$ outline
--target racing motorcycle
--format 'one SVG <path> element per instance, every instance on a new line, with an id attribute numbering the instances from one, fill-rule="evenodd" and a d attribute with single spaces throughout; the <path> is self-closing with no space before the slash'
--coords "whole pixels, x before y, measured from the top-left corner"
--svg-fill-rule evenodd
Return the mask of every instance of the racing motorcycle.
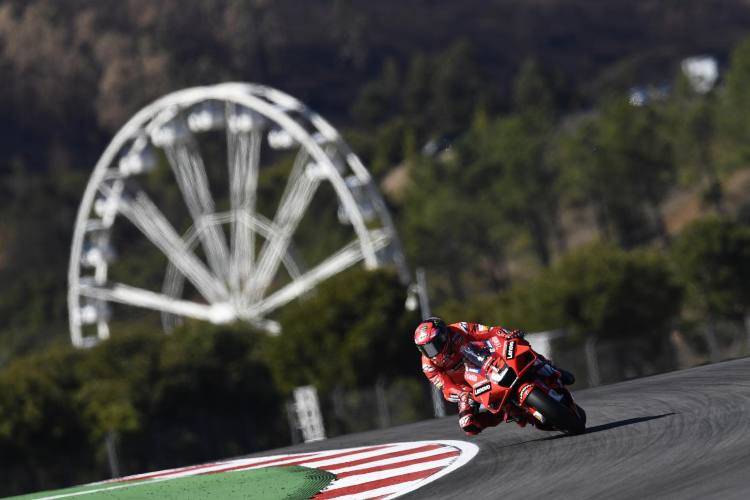
<path id="1" fill-rule="evenodd" d="M 586 415 L 583 409 L 575 403 L 571 394 L 560 380 L 561 374 L 535 352 L 527 341 L 520 337 L 504 340 L 494 337 L 481 349 L 469 343 L 461 350 L 466 364 L 464 378 L 472 388 L 473 399 L 488 411 L 496 415 L 506 411 L 509 405 L 514 405 L 535 419 L 535 427 L 544 430 L 557 430 L 567 434 L 580 434 L 585 431 Z M 489 357 L 493 363 L 487 362 Z"/>

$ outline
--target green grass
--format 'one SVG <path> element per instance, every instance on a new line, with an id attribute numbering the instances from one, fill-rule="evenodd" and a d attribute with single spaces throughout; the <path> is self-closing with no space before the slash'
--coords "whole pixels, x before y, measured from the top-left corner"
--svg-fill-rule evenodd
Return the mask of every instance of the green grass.
<path id="1" fill-rule="evenodd" d="M 156 479 L 125 483 L 103 483 L 13 497 L 14 499 L 77 498 L 84 498 L 88 500 L 133 500 L 137 499 L 174 500 L 210 499 L 225 500 L 245 499 L 250 500 L 281 499 L 288 500 L 309 498 L 324 488 L 335 478 L 334 474 L 319 470 L 296 466 L 288 467 L 272 467 L 242 471 L 233 471 L 214 474 L 196 475 L 164 480 Z"/>

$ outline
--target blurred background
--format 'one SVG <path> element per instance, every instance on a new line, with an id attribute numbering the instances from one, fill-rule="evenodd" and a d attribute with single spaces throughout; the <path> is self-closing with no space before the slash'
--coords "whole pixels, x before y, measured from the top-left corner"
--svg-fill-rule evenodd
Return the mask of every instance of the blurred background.
<path id="1" fill-rule="evenodd" d="M 48 0 L 4 0 L 0 2 L 0 462 L 2 495 L 109 478 L 115 452 L 119 475 L 195 463 L 286 445 L 301 440 L 288 406 L 294 387 L 312 385 L 317 389 L 327 437 L 430 418 L 434 411 L 411 336 L 420 315 L 403 307 L 409 293 L 394 270 L 348 270 L 277 313 L 282 335 L 271 337 L 244 324 L 215 326 L 189 321 L 165 336 L 157 316 L 136 311 L 112 324 L 112 339 L 83 351 L 70 346 L 66 303 L 69 250 L 76 213 L 91 170 L 114 133 L 139 109 L 164 94 L 191 86 L 238 80 L 269 85 L 295 96 L 334 124 L 374 176 L 389 207 L 411 266 L 424 268 L 433 311 L 451 322 L 469 320 L 543 333 L 556 363 L 577 373 L 579 388 L 748 355 L 750 344 L 750 7 L 744 0 L 611 0 L 604 2 L 569 0 L 420 1 Z M 157 254 L 124 238 L 119 272 L 159 286 L 165 266 Z M 281 165 L 260 175 L 263 190 L 274 192 Z M 153 189 L 166 199 L 179 193 L 175 184 L 153 179 Z M 316 231 L 336 233 L 332 221 L 320 220 Z"/>

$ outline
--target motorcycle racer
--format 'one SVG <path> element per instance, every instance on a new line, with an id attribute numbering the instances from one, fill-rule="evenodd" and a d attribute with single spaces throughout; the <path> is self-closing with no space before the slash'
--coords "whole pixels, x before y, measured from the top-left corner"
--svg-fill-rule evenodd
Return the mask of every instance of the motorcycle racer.
<path id="1" fill-rule="evenodd" d="M 459 404 L 459 426 L 469 435 L 477 434 L 487 427 L 498 425 L 502 421 L 514 421 L 521 427 L 532 421 L 519 407 L 509 406 L 504 416 L 479 411 L 479 404 L 475 402 L 472 396 L 472 389 L 464 380 L 467 359 L 474 359 L 477 364 L 484 363 L 483 369 L 491 368 L 495 358 L 488 356 L 483 357 L 477 354 L 492 345 L 489 341 L 494 337 L 498 337 L 501 342 L 508 339 L 523 338 L 524 332 L 517 330 L 509 330 L 499 326 L 489 327 L 478 323 L 460 322 L 448 325 L 439 317 L 431 317 L 420 323 L 414 333 L 414 342 L 422 354 L 421 361 L 423 373 L 442 392 L 445 399 Z M 547 360 L 540 356 L 541 361 L 538 369 L 549 375 L 559 372 L 563 383 L 570 386 L 574 381 L 573 375 L 567 371 L 556 368 Z"/>

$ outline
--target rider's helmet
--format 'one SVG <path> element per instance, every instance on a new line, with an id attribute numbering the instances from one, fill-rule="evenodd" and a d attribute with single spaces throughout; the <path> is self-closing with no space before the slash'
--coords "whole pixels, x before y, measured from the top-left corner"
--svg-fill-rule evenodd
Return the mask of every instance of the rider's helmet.
<path id="1" fill-rule="evenodd" d="M 450 343 L 447 325 L 443 320 L 437 317 L 431 317 L 420 323 L 416 329 L 414 335 L 414 341 L 420 352 L 428 358 L 433 359 L 444 357 L 447 352 Z"/>

